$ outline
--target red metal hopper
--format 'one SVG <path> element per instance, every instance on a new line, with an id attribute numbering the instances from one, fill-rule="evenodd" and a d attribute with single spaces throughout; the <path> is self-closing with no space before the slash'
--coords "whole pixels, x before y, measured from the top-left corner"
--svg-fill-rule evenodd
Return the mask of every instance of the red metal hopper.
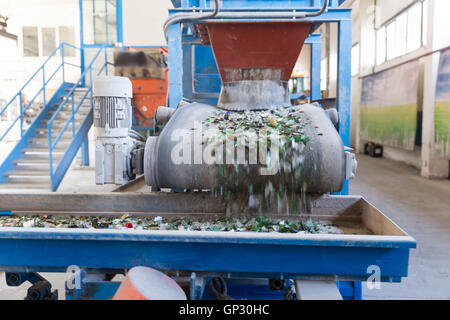
<path id="1" fill-rule="evenodd" d="M 311 31 L 312 23 L 286 22 L 214 22 L 207 24 L 210 42 L 212 46 L 221 77 L 223 82 L 227 82 L 241 80 L 265 80 L 252 78 L 248 79 L 242 73 L 243 79 L 236 78 L 236 70 L 257 69 L 273 69 L 272 80 L 279 80 L 288 81 L 298 58 L 304 43 Z"/>
<path id="2" fill-rule="evenodd" d="M 290 104 L 287 84 L 305 41 L 311 31 L 312 24 L 307 22 L 208 22 L 205 30 L 198 29 L 204 44 L 211 44 L 223 85 L 218 107 L 230 110 L 246 110 L 265 109 L 283 106 Z"/>

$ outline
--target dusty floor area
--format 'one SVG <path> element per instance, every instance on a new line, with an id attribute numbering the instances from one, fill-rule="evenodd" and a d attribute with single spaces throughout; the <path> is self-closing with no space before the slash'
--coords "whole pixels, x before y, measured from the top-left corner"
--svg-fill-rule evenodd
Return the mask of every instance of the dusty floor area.
<path id="1" fill-rule="evenodd" d="M 412 250 L 410 261 L 409 277 L 400 284 L 382 284 L 381 290 L 369 290 L 365 284 L 363 288 L 363 296 L 368 299 L 450 299 L 450 180 L 428 180 L 421 177 L 418 170 L 400 163 L 383 159 L 376 159 L 358 155 L 359 167 L 356 179 L 351 182 L 350 189 L 351 194 L 360 194 L 393 220 L 417 241 L 417 249 Z"/>

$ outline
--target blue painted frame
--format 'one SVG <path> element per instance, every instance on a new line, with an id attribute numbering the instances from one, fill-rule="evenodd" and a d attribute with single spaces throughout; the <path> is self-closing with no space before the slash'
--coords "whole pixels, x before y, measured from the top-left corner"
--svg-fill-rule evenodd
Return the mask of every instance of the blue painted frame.
<path id="1" fill-rule="evenodd" d="M 65 90 L 71 87 L 74 84 L 64 82 L 60 87 L 54 94 L 45 107 L 39 113 L 31 125 L 18 142 L 14 147 L 10 153 L 3 162 L 0 167 L 0 183 L 4 183 L 5 179 L 3 173 L 10 171 L 14 169 L 13 164 L 14 161 L 22 158 L 21 150 L 29 147 L 29 140 L 36 137 L 36 129 L 41 128 L 43 120 L 47 118 L 50 110 L 60 99 L 65 94 Z"/>
<path id="2" fill-rule="evenodd" d="M 183 97 L 197 102 L 215 105 L 220 91 L 221 83 L 211 47 L 201 47 L 195 29 L 186 24 L 182 27 L 180 23 L 170 26 L 168 33 L 169 59 L 169 107 L 176 108 Z M 341 0 L 331 0 L 329 11 L 315 18 L 310 18 L 306 20 L 315 22 L 313 31 L 322 23 L 338 23 L 338 53 L 337 106 L 340 118 L 339 131 L 345 146 L 350 146 L 350 109 L 351 87 L 351 64 L 352 30 L 351 9 L 337 8 L 345 1 Z M 273 10 L 282 11 L 282 10 L 315 11 L 322 6 L 324 0 L 272 0 L 268 1 L 256 0 L 222 0 L 222 11 L 241 11 L 248 10 L 269 12 Z M 321 36 L 313 33 L 308 39 L 306 43 L 311 45 L 311 100 L 319 100 L 322 96 L 320 88 L 321 82 Z M 172 0 L 175 9 L 169 11 L 169 16 L 181 12 L 193 12 L 195 7 L 210 10 L 210 0 Z M 343 291 L 347 290 L 347 294 L 355 299 L 362 299 L 361 283 L 354 283 L 342 283 Z M 348 181 L 345 182 L 340 194 L 344 195 L 348 194 Z M 350 256 L 348 258 L 353 261 L 354 257 Z"/>
<path id="3" fill-rule="evenodd" d="M 83 5 L 83 0 L 78 0 L 79 8 L 80 37 L 81 59 L 81 64 L 82 68 L 81 73 L 83 73 L 85 64 L 85 49 L 90 48 L 100 48 L 105 44 L 86 44 L 84 41 L 84 35 L 85 31 L 84 28 Z M 122 0 L 112 0 L 116 2 L 116 28 L 117 32 L 116 39 L 116 45 L 123 45 L 123 5 Z M 109 43 L 109 33 L 107 29 L 106 32 L 106 44 L 111 48 L 115 47 L 115 45 Z M 107 8 L 107 3 L 111 0 L 105 0 L 105 8 Z M 106 21 L 108 21 L 107 9 L 106 10 Z M 108 24 L 106 24 L 106 29 L 108 28 Z M 94 30 L 94 38 L 95 36 L 95 28 Z"/>
<path id="4" fill-rule="evenodd" d="M 35 138 L 36 134 L 35 130 L 42 127 L 42 122 L 47 116 L 51 107 L 58 102 L 61 97 L 64 96 L 64 90 L 73 84 L 65 82 L 65 48 L 67 47 L 82 51 L 81 49 L 69 44 L 63 42 L 55 49 L 45 61 L 13 97 L 0 111 L 0 116 L 13 105 L 14 101 L 19 97 L 19 105 L 20 113 L 13 123 L 0 137 L 0 142 L 6 137 L 19 120 L 20 122 L 20 130 L 21 138 L 0 166 L 0 183 L 4 183 L 4 178 L 3 173 L 13 170 L 13 162 L 22 157 L 21 150 L 29 146 L 29 139 Z M 43 94 L 43 103 L 44 107 L 40 112 L 26 132 L 23 132 L 23 124 L 24 114 L 31 106 L 41 93 Z M 25 105 L 22 98 L 23 92 L 42 72 L 42 84 L 37 92 L 29 102 Z M 48 101 L 45 94 L 46 86 L 60 71 L 62 75 L 62 83 L 58 89 Z M 58 51 L 60 53 L 61 61 L 49 77 L 46 77 L 45 71 L 48 64 L 54 62 L 54 59 L 60 59 L 57 55 Z"/>
<path id="5" fill-rule="evenodd" d="M 181 233 L 177 231 L 166 231 L 47 229 L 0 228 L 0 270 L 19 272 L 65 272 L 68 265 L 76 265 L 82 268 L 97 270 L 103 268 L 119 271 L 141 265 L 163 270 L 176 270 L 201 273 L 222 273 L 233 277 L 286 279 L 332 277 L 341 280 L 363 281 L 368 278 L 367 267 L 376 264 L 382 269 L 381 282 L 400 282 L 408 273 L 409 250 L 416 247 L 415 240 L 408 236 L 380 236 L 364 239 L 352 235 L 332 236 L 328 238 L 305 235 L 301 237 L 289 235 L 271 235 L 257 234 L 251 237 L 239 234 L 211 232 L 207 233 Z M 12 245 L 15 249 L 14 256 L 9 253 Z M 229 257 L 240 257 L 235 260 Z"/>
<path id="6" fill-rule="evenodd" d="M 89 80 L 91 84 L 93 80 L 92 68 L 103 51 L 105 53 L 104 58 L 105 60 L 97 74 L 98 77 L 104 70 L 106 75 L 108 74 L 108 65 L 106 53 L 109 44 L 104 44 L 99 50 L 81 76 L 78 82 L 71 87 L 69 92 L 59 106 L 47 125 L 48 133 L 49 157 L 49 162 L 50 178 L 52 186 L 52 191 L 56 191 L 81 145 L 83 145 L 82 152 L 83 163 L 89 163 L 87 134 L 93 122 L 92 117 L 93 104 L 92 84 L 88 89 L 75 107 L 74 96 L 75 89 L 82 86 L 85 82 L 86 77 L 89 76 Z M 63 157 L 58 164 L 55 170 L 53 170 L 53 150 L 57 147 L 58 143 L 68 128 L 71 123 L 72 125 L 73 140 L 65 152 Z M 52 136 L 52 125 L 68 102 L 71 99 L 72 114 L 66 122 L 64 126 L 59 132 L 59 134 L 53 142 Z M 75 117 L 85 100 L 90 93 L 90 101 L 91 109 L 78 131 L 75 130 Z"/>

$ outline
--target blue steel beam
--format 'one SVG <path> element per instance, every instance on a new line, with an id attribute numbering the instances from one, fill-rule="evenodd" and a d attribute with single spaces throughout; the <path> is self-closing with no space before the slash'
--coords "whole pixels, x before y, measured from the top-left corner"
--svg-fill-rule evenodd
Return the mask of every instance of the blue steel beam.
<path id="1" fill-rule="evenodd" d="M 339 131 L 342 139 L 345 146 L 350 147 L 350 128 L 351 106 L 351 61 L 352 39 L 352 20 L 343 20 L 338 23 L 338 61 L 337 92 L 337 107 L 339 114 Z M 349 190 L 349 182 L 345 181 L 341 194 L 344 195 L 348 194 Z"/>
<path id="2" fill-rule="evenodd" d="M 176 108 L 183 97 L 183 57 L 182 34 L 181 23 L 171 25 L 168 31 L 168 50 L 170 54 L 168 58 L 169 76 L 169 106 L 172 108 Z"/>
<path id="3" fill-rule="evenodd" d="M 317 100 L 321 99 L 321 87 L 320 89 L 321 81 L 321 58 L 322 42 L 320 34 L 313 34 L 304 42 L 311 45 L 311 72 L 310 70 L 311 78 L 311 100 Z"/>
<path id="4" fill-rule="evenodd" d="M 190 98 L 195 101 L 214 105 L 217 101 L 218 94 L 220 90 L 221 81 L 217 71 L 213 72 L 197 72 L 198 65 L 204 65 L 208 63 L 216 69 L 215 61 L 210 62 L 210 59 L 213 55 L 211 48 L 199 45 L 199 39 L 195 35 L 195 29 L 192 34 L 185 34 L 181 28 L 181 24 L 171 26 L 169 30 L 169 99 L 171 107 L 176 107 L 183 97 Z M 319 35 L 314 41 L 311 37 L 310 42 L 312 49 L 311 63 L 312 67 L 311 74 L 311 89 L 312 99 L 321 99 L 320 82 L 321 46 L 318 40 Z M 320 17 L 310 18 L 306 19 L 309 21 L 314 20 L 319 25 L 324 22 L 339 22 L 345 20 L 351 21 L 351 9 L 331 9 Z M 293 11 L 288 9 L 276 7 L 270 8 L 263 8 L 253 7 L 252 11 L 266 12 L 283 10 L 287 12 Z M 194 8 L 182 8 L 169 10 L 170 15 L 181 12 L 192 12 Z M 222 11 L 231 12 L 235 12 L 248 11 L 248 7 L 246 8 L 223 9 Z M 297 8 L 298 10 L 311 11 L 317 11 L 317 9 L 311 8 Z M 182 1 L 181 5 L 189 5 L 190 1 Z M 298 1 L 305 4 L 309 1 Z M 186 58 L 192 59 L 186 62 Z M 280 21 L 273 19 L 270 21 Z M 186 54 L 186 50 L 191 51 Z M 221 19 L 222 22 L 227 19 Z"/>
<path id="5" fill-rule="evenodd" d="M 292 0 L 288 1 L 284 0 L 270 0 L 272 1 L 264 0 L 222 0 L 222 8 L 253 8 L 258 7 L 285 8 L 305 7 L 320 8 L 323 4 L 323 0 Z M 181 7 L 186 8 L 192 7 L 210 8 L 211 6 L 212 0 L 172 0 L 172 3 L 176 9 Z M 341 5 L 345 0 L 330 0 L 330 7 L 337 7 Z"/>
<path id="6" fill-rule="evenodd" d="M 285 278 L 298 278 L 337 277 L 341 280 L 365 280 L 369 276 L 367 269 L 374 264 L 380 267 L 382 280 L 397 282 L 407 275 L 408 269 L 409 249 L 415 247 L 415 241 L 409 237 L 375 237 L 371 240 L 361 240 L 356 236 L 332 236 L 326 239 L 312 235 L 270 235 L 258 234 L 252 235 L 210 232 L 206 233 L 187 233 L 176 231 L 150 231 L 47 229 L 0 228 L 0 270 L 19 272 L 25 270 L 29 272 L 45 271 L 60 272 L 66 271 L 67 266 L 76 265 L 82 268 L 123 270 L 139 265 L 152 267 L 156 269 L 206 273 L 219 273 L 242 277 Z M 14 254 L 9 251 L 13 246 Z"/>

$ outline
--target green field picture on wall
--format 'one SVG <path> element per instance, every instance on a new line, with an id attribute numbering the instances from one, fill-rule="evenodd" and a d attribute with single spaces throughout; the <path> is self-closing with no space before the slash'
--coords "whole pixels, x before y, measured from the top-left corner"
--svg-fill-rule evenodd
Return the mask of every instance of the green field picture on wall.
<path id="1" fill-rule="evenodd" d="M 436 92 L 435 119 L 435 149 L 441 156 L 449 158 L 450 156 L 450 48 L 441 54 L 441 58 L 438 78 Z"/>
<path id="2" fill-rule="evenodd" d="M 361 138 L 365 140 L 378 143 L 387 146 L 402 148 L 408 150 L 414 149 L 417 126 L 417 111 L 418 107 L 417 99 L 419 71 L 419 64 L 417 60 L 394 68 L 363 78 L 362 82 L 361 111 Z"/>

